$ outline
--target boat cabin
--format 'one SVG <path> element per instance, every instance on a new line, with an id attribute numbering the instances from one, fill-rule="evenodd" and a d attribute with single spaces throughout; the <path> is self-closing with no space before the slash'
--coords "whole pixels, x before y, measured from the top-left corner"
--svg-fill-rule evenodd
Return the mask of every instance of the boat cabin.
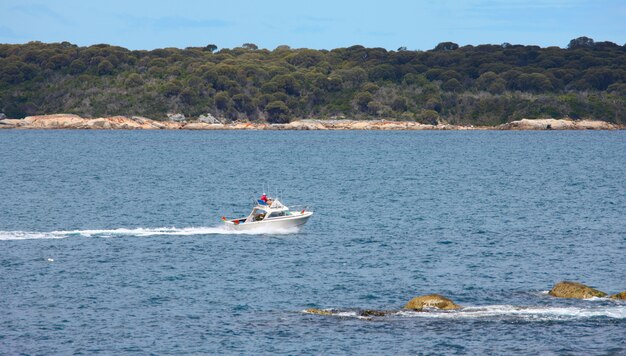
<path id="1" fill-rule="evenodd" d="M 249 216 L 245 220 L 246 223 L 251 222 L 262 221 L 267 220 L 271 220 L 282 217 L 291 215 L 288 208 L 283 205 L 278 199 L 270 199 L 267 203 L 262 200 L 258 200 L 256 205 L 253 209 Z"/>

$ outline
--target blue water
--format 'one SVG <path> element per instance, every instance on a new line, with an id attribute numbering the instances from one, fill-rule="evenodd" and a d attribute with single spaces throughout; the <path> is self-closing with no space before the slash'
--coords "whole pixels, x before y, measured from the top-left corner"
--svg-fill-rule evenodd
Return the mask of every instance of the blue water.
<path id="1" fill-rule="evenodd" d="M 626 302 L 604 299 L 582 300 L 555 299 L 544 293 L 559 280 L 576 280 L 613 294 L 626 289 L 626 131 L 601 132 L 249 132 L 16 131 L 0 131 L 0 354 L 449 354 L 590 354 L 626 353 Z M 277 189 L 286 204 L 310 204 L 316 213 L 302 231 L 272 231 L 259 234 L 235 234 L 220 228 L 220 216 L 238 217 L 249 212 L 250 202 L 269 182 L 272 195 Z M 413 296 L 439 292 L 465 307 L 462 311 L 417 313 L 401 312 L 368 320 L 356 316 L 361 309 L 399 310 Z M 302 312 L 309 307 L 337 309 L 339 314 L 325 317 Z"/>

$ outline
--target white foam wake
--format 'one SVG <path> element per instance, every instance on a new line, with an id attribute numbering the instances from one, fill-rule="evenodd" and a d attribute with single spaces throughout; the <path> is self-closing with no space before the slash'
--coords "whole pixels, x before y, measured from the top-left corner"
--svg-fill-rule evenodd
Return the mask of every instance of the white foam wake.
<path id="1" fill-rule="evenodd" d="M 270 228 L 264 227 L 252 230 L 242 231 L 231 230 L 222 226 L 217 227 L 194 227 L 180 228 L 172 227 L 150 228 L 128 228 L 106 229 L 76 230 L 41 232 L 17 231 L 0 231 L 0 241 L 5 240 L 44 239 L 65 238 L 74 236 L 93 237 L 118 237 L 129 236 L 138 237 L 161 236 L 179 236 L 202 235 L 244 234 L 253 235 L 276 235 L 293 234 L 299 232 L 298 228 Z"/>
<path id="2" fill-rule="evenodd" d="M 62 235 L 58 235 L 51 232 L 39 232 L 17 231 L 0 231 L 0 241 L 7 240 L 14 240 L 37 239 L 44 239 L 63 238 L 67 236 Z"/>
<path id="3" fill-rule="evenodd" d="M 398 312 L 398 315 L 410 317 L 435 318 L 445 318 L 449 319 L 466 318 L 512 318 L 543 321 L 548 320 L 569 320 L 590 318 L 597 317 L 606 317 L 620 319 L 626 318 L 626 305 L 621 305 L 597 307 L 549 307 L 535 306 L 527 307 L 507 305 L 491 305 L 487 306 L 466 307 L 462 309 L 454 311 L 432 311 L 424 312 L 402 311 Z"/>

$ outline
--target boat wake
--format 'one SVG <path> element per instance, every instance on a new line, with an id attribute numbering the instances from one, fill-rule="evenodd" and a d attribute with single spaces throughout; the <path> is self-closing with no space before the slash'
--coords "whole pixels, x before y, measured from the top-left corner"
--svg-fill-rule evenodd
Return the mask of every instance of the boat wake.
<path id="1" fill-rule="evenodd" d="M 0 241 L 7 240 L 48 239 L 55 239 L 73 237 L 129 237 L 173 236 L 210 235 L 280 235 L 293 234 L 299 231 L 298 227 L 292 228 L 279 228 L 261 227 L 257 229 L 244 231 L 235 231 L 222 226 L 216 227 L 194 227 L 180 228 L 172 227 L 150 228 L 130 228 L 79 230 L 56 231 L 44 232 L 20 231 L 0 231 Z"/>
<path id="2" fill-rule="evenodd" d="M 496 305 L 465 307 L 459 310 L 446 311 L 433 309 L 434 310 L 418 311 L 403 310 L 392 312 L 386 312 L 384 317 L 422 318 L 429 319 L 471 319 L 504 320 L 545 321 L 563 321 L 596 318 L 626 319 L 626 305 L 617 305 L 597 307 L 559 307 Z M 327 309 L 328 315 L 346 318 L 354 318 L 372 320 L 371 316 L 363 316 L 363 313 L 353 310 L 337 310 Z M 306 310 L 302 313 L 313 314 Z"/>

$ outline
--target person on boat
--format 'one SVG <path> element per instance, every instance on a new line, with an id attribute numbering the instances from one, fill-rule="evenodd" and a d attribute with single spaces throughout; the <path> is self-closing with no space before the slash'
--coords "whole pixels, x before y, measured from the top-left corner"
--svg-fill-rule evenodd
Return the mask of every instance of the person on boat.
<path id="1" fill-rule="evenodd" d="M 268 200 L 267 196 L 264 192 L 260 198 L 260 200 L 267 204 Z"/>

